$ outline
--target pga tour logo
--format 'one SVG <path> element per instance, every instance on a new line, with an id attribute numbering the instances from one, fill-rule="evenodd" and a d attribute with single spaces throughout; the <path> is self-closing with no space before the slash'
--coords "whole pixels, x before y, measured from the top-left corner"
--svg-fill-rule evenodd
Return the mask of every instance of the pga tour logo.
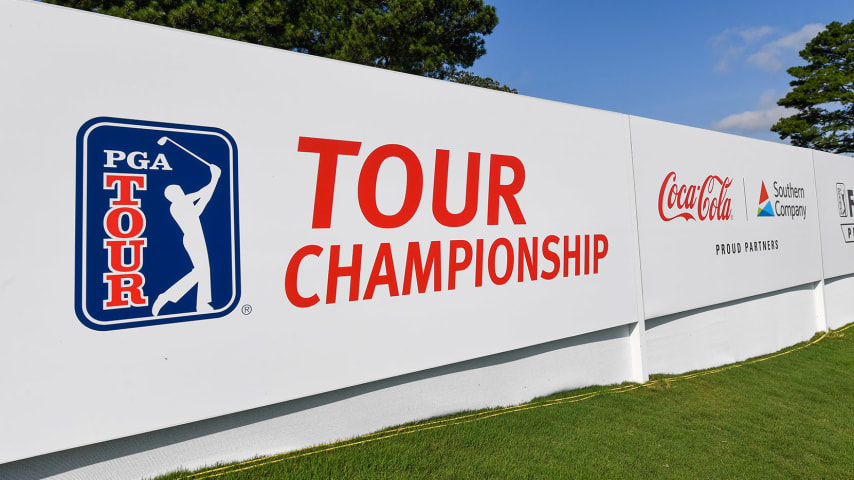
<path id="1" fill-rule="evenodd" d="M 81 322 L 90 328 L 104 330 L 186 321 L 222 316 L 234 309 L 239 298 L 239 277 L 237 203 L 237 148 L 231 136 L 221 129 L 101 117 L 90 120 L 80 128 L 77 139 L 76 254 L 76 312 Z"/>

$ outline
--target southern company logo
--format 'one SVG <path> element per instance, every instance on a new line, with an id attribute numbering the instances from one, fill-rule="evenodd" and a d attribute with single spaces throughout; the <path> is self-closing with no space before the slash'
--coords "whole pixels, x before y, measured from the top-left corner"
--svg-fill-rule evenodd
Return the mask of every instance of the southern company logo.
<path id="1" fill-rule="evenodd" d="M 195 320 L 223 316 L 234 308 L 239 298 L 239 276 L 237 204 L 237 148 L 231 136 L 221 129 L 102 117 L 90 120 L 81 127 L 77 135 L 76 276 L 75 307 L 79 320 L 91 329 L 104 330 Z"/>
<path id="2" fill-rule="evenodd" d="M 757 215 L 759 217 L 764 217 L 768 216 L 771 217 L 775 216 L 773 209 L 764 181 L 763 180 L 761 187 L 761 191 L 759 201 L 759 207 Z"/>
<path id="3" fill-rule="evenodd" d="M 793 220 L 797 218 L 804 220 L 806 219 L 806 197 L 805 188 L 801 187 L 793 186 L 791 181 L 784 185 L 780 182 L 774 180 L 772 184 L 773 200 L 769 194 L 764 181 L 762 181 L 759 199 L 759 204 L 757 213 L 757 217 L 788 217 Z"/>

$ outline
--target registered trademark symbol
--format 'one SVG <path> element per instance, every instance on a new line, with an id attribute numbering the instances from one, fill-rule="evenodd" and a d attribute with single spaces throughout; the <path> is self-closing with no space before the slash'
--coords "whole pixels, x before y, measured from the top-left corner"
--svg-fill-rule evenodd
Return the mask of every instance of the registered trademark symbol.
<path id="1" fill-rule="evenodd" d="M 251 305 L 247 304 L 244 304 L 241 309 L 241 311 L 244 315 L 248 315 L 251 314 L 252 310 L 253 310 Z"/>

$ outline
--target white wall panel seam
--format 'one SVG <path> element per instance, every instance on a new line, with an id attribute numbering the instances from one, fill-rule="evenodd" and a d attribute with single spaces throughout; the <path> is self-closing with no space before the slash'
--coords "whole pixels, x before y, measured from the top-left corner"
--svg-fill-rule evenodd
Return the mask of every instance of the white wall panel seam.
<path id="1" fill-rule="evenodd" d="M 815 201 L 816 201 L 818 218 L 817 227 L 819 231 L 819 254 L 821 273 L 821 277 L 816 288 L 816 323 L 817 331 L 828 332 L 827 307 L 825 284 L 824 256 L 822 224 L 822 209 L 818 197 L 818 183 L 815 156 L 815 150 L 810 148 L 810 153 L 813 170 L 813 181 Z"/>
<path id="2" fill-rule="evenodd" d="M 626 121 L 629 150 L 627 170 L 630 178 L 631 197 L 634 201 L 634 213 L 630 215 L 632 222 L 631 228 L 633 233 L 634 239 L 633 249 L 636 287 L 636 299 L 638 311 L 638 319 L 635 329 L 630 330 L 630 345 L 633 362 L 633 374 L 640 383 L 648 381 L 649 377 L 647 357 L 646 332 L 645 322 L 646 317 L 643 290 L 642 263 L 640 251 L 640 239 L 637 210 L 638 206 L 637 191 L 634 168 L 634 150 L 631 127 L 631 115 L 625 115 Z"/>

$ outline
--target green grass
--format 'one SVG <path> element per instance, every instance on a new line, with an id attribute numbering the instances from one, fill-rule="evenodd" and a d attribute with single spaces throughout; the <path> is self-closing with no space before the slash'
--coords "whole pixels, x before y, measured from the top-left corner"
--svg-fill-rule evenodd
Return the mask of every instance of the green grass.
<path id="1" fill-rule="evenodd" d="M 519 407 L 464 413 L 413 424 L 340 443 L 193 473 L 178 472 L 159 479 L 200 479 L 409 478 L 674 478 L 810 478 L 854 478 L 854 328 L 848 332 L 835 331 L 811 345 L 803 344 L 763 359 L 683 376 L 655 376 L 648 384 L 585 388 L 538 399 Z"/>

